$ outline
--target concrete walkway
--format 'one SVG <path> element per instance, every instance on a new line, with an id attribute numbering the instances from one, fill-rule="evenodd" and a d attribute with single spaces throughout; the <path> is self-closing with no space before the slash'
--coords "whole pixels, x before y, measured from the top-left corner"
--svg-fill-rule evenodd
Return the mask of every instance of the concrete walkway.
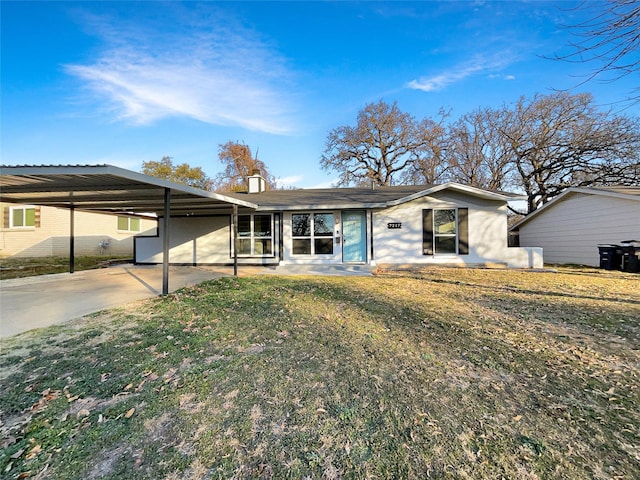
<path id="1" fill-rule="evenodd" d="M 137 266 L 126 264 L 103 269 L 83 271 L 71 274 L 67 273 L 5 280 L 0 281 L 0 338 L 4 338 L 37 328 L 63 323 L 69 320 L 112 307 L 134 301 L 154 297 L 160 294 L 162 289 L 162 266 Z M 204 281 L 233 274 L 233 267 L 195 267 L 171 266 L 169 272 L 169 288 L 171 292 L 183 287 L 197 284 Z"/>

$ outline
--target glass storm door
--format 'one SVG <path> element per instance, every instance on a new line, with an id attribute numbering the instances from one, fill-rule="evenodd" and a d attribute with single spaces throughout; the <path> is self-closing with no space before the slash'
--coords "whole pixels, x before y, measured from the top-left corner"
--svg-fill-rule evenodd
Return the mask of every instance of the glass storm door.
<path id="1" fill-rule="evenodd" d="M 350 211 L 342 213 L 343 247 L 343 261 L 346 263 L 362 263 L 366 262 L 366 216 L 364 211 Z"/>

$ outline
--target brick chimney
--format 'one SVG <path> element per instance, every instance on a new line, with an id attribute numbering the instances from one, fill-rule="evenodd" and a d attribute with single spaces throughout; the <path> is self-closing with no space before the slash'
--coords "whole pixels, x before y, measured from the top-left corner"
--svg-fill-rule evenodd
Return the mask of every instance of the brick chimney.
<path id="1" fill-rule="evenodd" d="M 254 169 L 251 174 L 248 178 L 248 194 L 256 193 L 260 193 L 266 191 L 266 181 L 261 174 L 260 170 Z"/>

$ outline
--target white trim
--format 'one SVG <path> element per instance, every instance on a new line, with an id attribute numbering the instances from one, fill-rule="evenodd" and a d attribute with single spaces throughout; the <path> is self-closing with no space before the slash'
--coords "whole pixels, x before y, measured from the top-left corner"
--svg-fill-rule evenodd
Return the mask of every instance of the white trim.
<path id="1" fill-rule="evenodd" d="M 251 253 L 247 254 L 238 251 L 238 258 L 273 258 L 275 255 L 276 244 L 275 246 L 275 234 L 274 213 L 244 213 L 237 216 L 239 218 L 245 216 L 250 217 L 250 229 L 249 236 L 241 236 L 238 233 L 238 243 L 242 240 L 250 240 Z M 270 217 L 270 236 L 255 236 L 255 216 L 266 216 Z M 271 240 L 271 253 L 266 253 L 258 254 L 254 252 L 255 240 Z M 232 243 L 231 253 L 233 256 L 233 245 Z"/>
<path id="2" fill-rule="evenodd" d="M 459 233 L 458 206 L 454 207 L 435 207 L 432 209 L 433 213 L 432 220 L 432 228 L 433 256 L 443 257 L 444 256 L 459 256 L 458 246 L 459 248 Z M 438 234 L 436 231 L 436 211 L 448 211 L 453 209 L 454 213 L 454 220 L 455 232 L 452 234 Z M 438 253 L 436 247 L 436 237 L 445 237 L 454 238 L 455 242 L 454 246 L 456 250 L 453 252 L 442 252 Z"/>
<path id="3" fill-rule="evenodd" d="M 15 205 L 13 206 L 9 206 L 9 219 L 8 228 L 14 230 L 32 230 L 36 228 L 36 219 L 35 221 L 36 205 Z M 13 217 L 13 212 L 19 210 L 23 210 L 23 222 L 26 221 L 26 210 L 30 209 L 34 209 L 34 225 L 13 225 L 14 218 Z"/>
<path id="4" fill-rule="evenodd" d="M 492 192 L 478 188 L 465 186 L 454 182 L 444 184 L 432 187 L 407 196 L 384 202 L 374 202 L 364 203 L 360 202 L 329 204 L 307 204 L 303 205 L 299 204 L 291 205 L 287 204 L 263 206 L 259 205 L 256 207 L 256 211 L 301 211 L 324 210 L 355 210 L 382 209 L 399 205 L 445 190 L 451 190 L 456 191 L 483 199 L 507 202 L 510 201 L 525 200 L 527 196 L 517 195 L 509 195 Z"/>
<path id="5" fill-rule="evenodd" d="M 449 189 L 457 191 L 481 198 L 491 200 L 505 201 L 522 200 L 526 199 L 526 196 L 516 195 L 507 195 L 489 191 L 475 187 L 466 186 L 455 182 L 447 182 L 449 183 L 442 184 L 393 201 L 387 202 L 384 206 L 394 206 L 414 200 L 444 190 Z"/>
<path id="6" fill-rule="evenodd" d="M 293 259 L 306 258 L 326 258 L 333 257 L 336 253 L 336 226 L 341 224 L 341 221 L 337 222 L 335 211 L 295 211 L 291 213 L 292 230 L 291 233 L 291 256 Z M 293 217 L 296 215 L 309 215 L 310 223 L 310 235 L 296 236 L 293 232 Z M 316 215 L 331 215 L 333 219 L 332 231 L 330 235 L 318 235 L 315 233 Z M 315 250 L 315 239 L 331 239 L 332 243 L 332 249 L 331 253 L 317 253 Z M 293 244 L 296 239 L 301 240 L 309 240 L 310 253 L 294 253 L 294 246 Z"/>

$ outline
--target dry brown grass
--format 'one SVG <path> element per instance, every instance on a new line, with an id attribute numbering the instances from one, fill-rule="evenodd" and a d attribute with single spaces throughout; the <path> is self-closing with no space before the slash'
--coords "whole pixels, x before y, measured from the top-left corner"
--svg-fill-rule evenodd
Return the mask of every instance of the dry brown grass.
<path id="1" fill-rule="evenodd" d="M 375 277 L 254 277 L 218 280 L 145 303 L 134 311 L 92 319 L 88 328 L 54 329 L 39 335 L 22 335 L 4 345 L 0 365 L 11 372 L 2 382 L 2 429 L 7 439 L 0 463 L 8 478 L 44 470 L 56 478 L 454 478 L 635 478 L 640 462 L 639 275 L 584 269 L 564 269 L 557 273 L 433 268 L 409 272 L 381 272 Z M 71 415 L 74 403 L 89 397 L 93 402 L 88 416 Z M 36 444 L 42 448 L 27 459 Z"/>

